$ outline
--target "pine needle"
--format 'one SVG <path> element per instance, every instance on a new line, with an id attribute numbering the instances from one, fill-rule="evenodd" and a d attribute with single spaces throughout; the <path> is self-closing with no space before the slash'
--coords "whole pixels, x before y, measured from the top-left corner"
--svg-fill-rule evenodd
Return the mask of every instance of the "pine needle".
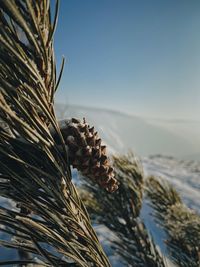
<path id="1" fill-rule="evenodd" d="M 100 245 L 96 235 L 91 225 L 90 220 L 72 182 L 67 153 L 54 111 L 54 95 L 62 75 L 63 65 L 58 80 L 56 78 L 56 67 L 53 46 L 53 36 L 57 22 L 59 1 L 56 1 L 55 16 L 52 24 L 50 12 L 50 0 L 11 0 L 7 1 L 0 1 L 0 121 L 0 195 L 8 199 L 12 199 L 17 205 L 14 212 L 7 208 L 0 207 L 0 221 L 2 230 L 16 236 L 16 240 L 5 241 L 1 240 L 1 245 L 37 254 L 44 266 L 79 266 L 86 267 L 90 265 L 104 267 L 110 265 Z M 50 124 L 57 134 L 59 141 L 62 147 L 62 156 L 58 146 L 51 134 L 49 128 Z M 47 249 L 47 244 L 51 249 Z M 6 264 L 16 264 L 12 262 Z M 26 215 L 22 211 L 26 211 Z"/>
<path id="2" fill-rule="evenodd" d="M 165 229 L 169 237 L 166 242 L 169 249 L 170 255 L 173 260 L 178 266 L 185 267 L 200 267 L 200 216 L 192 210 L 185 206 L 176 190 L 172 186 L 166 182 L 162 180 L 152 176 L 147 179 L 146 186 L 147 190 L 147 194 L 155 211 L 155 215 L 159 224 Z"/>

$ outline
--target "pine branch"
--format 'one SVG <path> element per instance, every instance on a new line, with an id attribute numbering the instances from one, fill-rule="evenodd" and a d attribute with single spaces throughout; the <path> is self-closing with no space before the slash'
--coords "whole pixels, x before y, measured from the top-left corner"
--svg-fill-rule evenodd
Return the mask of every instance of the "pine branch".
<path id="1" fill-rule="evenodd" d="M 143 185 L 144 181 L 142 168 L 139 163 L 133 155 L 131 154 L 126 156 L 114 157 L 114 166 L 117 180 L 119 181 L 119 188 L 114 195 L 112 194 L 108 194 L 94 185 L 91 180 L 88 180 L 80 190 L 80 195 L 86 206 L 91 217 L 95 223 L 100 223 L 105 224 L 108 228 L 116 233 L 120 241 L 115 241 L 114 244 L 116 250 L 130 266 L 153 267 L 167 266 L 165 261 L 156 247 L 152 239 L 149 235 L 144 225 L 138 217 L 142 206 Z"/>
<path id="2" fill-rule="evenodd" d="M 159 224 L 165 229 L 169 237 L 167 241 L 167 244 L 169 248 L 170 255 L 175 263 L 182 267 L 196 267 L 200 265 L 200 216 L 192 210 L 188 208 L 183 204 L 181 199 L 179 195 L 173 187 L 168 183 L 154 177 L 149 177 L 146 183 L 147 190 L 147 194 L 155 211 L 155 215 L 157 219 Z"/>
<path id="3" fill-rule="evenodd" d="M 54 111 L 54 94 L 58 86 L 60 75 L 57 81 L 53 47 L 53 35 L 57 19 L 58 1 L 56 1 L 56 13 L 53 23 L 51 22 L 50 9 L 50 0 L 11 0 L 9 1 L 0 1 L 0 119 L 4 122 L 0 126 L 0 195 L 15 201 L 18 205 L 14 211 L 7 208 L 0 207 L 0 215 L 1 231 L 5 231 L 16 238 L 9 241 L 0 240 L 1 245 L 22 250 L 38 255 L 44 266 L 76 266 L 88 267 L 89 265 L 101 267 L 110 266 L 109 262 L 102 249 L 95 233 L 92 228 L 87 212 L 72 183 L 67 151 Z M 49 129 L 50 124 L 57 136 L 56 142 Z M 22 210 L 27 210 L 26 216 Z"/>

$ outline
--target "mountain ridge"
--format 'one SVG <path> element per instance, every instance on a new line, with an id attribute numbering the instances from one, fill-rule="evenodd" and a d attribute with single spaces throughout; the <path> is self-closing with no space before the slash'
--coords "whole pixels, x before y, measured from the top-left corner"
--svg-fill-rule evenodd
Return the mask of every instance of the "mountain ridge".
<path id="1" fill-rule="evenodd" d="M 116 114 L 119 114 L 123 116 L 130 117 L 138 118 L 146 120 L 152 120 L 165 122 L 180 123 L 199 123 L 200 125 L 200 120 L 191 119 L 179 118 L 168 118 L 154 117 L 150 117 L 139 115 L 129 113 L 124 111 L 107 108 L 100 107 L 88 106 L 76 104 L 67 104 L 56 102 L 56 105 L 60 105 L 66 107 L 71 107 L 80 109 L 94 110 L 99 111 L 108 112 Z"/>
<path id="2" fill-rule="evenodd" d="M 162 122 L 156 123 L 149 119 L 124 113 L 120 111 L 116 111 L 107 109 L 103 109 L 96 107 L 86 107 L 78 105 L 70 105 L 56 104 L 56 109 L 58 118 L 61 119 L 69 117 L 74 117 L 81 118 L 85 117 L 88 123 L 95 126 L 96 129 L 112 153 L 124 153 L 131 150 L 142 156 L 146 156 L 154 154 L 162 154 L 172 156 L 179 158 L 189 158 L 190 155 L 199 155 L 200 139 L 196 141 L 189 135 L 192 128 L 186 123 L 185 127 L 189 129 L 186 133 L 182 132 L 182 128 L 178 131 L 175 126 L 178 124 L 173 124 Z M 196 131 L 194 136 L 198 136 L 198 131 Z"/>

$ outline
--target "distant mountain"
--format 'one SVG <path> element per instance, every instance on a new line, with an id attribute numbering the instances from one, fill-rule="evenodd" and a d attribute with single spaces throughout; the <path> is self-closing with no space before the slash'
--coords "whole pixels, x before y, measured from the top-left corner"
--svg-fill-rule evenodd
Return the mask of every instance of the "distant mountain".
<path id="1" fill-rule="evenodd" d="M 182 127 L 177 128 L 177 125 L 180 121 L 176 123 L 172 121 L 151 120 L 125 114 L 120 112 L 91 107 L 75 106 L 68 106 L 61 104 L 56 104 L 56 110 L 57 114 L 60 119 L 74 117 L 81 118 L 85 117 L 89 124 L 94 125 L 97 130 L 104 141 L 109 147 L 111 152 L 123 153 L 129 150 L 132 150 L 141 156 L 146 156 L 156 154 L 172 155 L 172 156 L 180 158 L 190 158 L 190 155 L 197 155 L 196 158 L 200 155 L 200 138 L 194 141 L 194 135 L 198 136 L 197 131 L 191 134 L 192 126 L 194 129 L 194 125 L 188 124 L 186 120 L 181 123 Z M 196 123 L 199 126 L 195 128 L 200 129 L 200 124 Z M 185 128 L 185 136 L 182 129 Z"/>

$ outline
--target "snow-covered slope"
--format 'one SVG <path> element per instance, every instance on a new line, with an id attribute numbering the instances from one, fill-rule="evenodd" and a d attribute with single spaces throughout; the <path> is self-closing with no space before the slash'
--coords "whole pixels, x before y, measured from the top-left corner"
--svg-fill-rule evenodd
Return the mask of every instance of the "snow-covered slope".
<path id="1" fill-rule="evenodd" d="M 200 162 L 192 160 L 179 160 L 172 157 L 166 157 L 159 155 L 161 156 L 153 156 L 146 158 L 142 159 L 144 171 L 146 175 L 155 175 L 161 177 L 170 182 L 175 187 L 182 197 L 185 203 L 191 208 L 195 210 L 200 214 Z"/>
<path id="2" fill-rule="evenodd" d="M 74 117 L 81 118 L 85 117 L 90 124 L 95 126 L 103 140 L 108 146 L 112 152 L 122 153 L 130 149 L 141 156 L 145 156 L 157 154 L 172 155 L 178 158 L 190 158 L 200 156 L 200 138 L 196 138 L 194 137 L 200 135 L 200 123 L 196 122 L 191 123 L 185 122 L 179 123 L 179 127 L 177 127 L 175 122 L 161 121 L 146 119 L 117 112 L 103 109 L 74 106 L 65 106 L 58 103 L 56 107 L 58 117 L 63 118 Z"/>

